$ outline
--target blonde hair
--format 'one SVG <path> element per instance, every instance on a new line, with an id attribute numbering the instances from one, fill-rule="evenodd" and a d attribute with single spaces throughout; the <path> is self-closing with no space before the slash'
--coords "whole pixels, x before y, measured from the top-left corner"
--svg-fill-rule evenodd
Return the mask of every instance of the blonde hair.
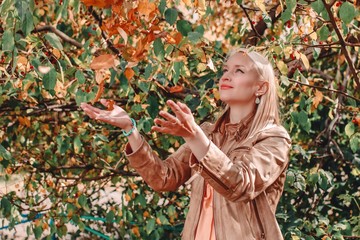
<path id="1" fill-rule="evenodd" d="M 277 83 L 272 65 L 267 59 L 267 58 L 255 51 L 251 49 L 241 48 L 237 48 L 237 49 L 230 51 L 226 59 L 226 60 L 235 54 L 240 52 L 245 54 L 254 62 L 254 66 L 259 76 L 259 80 L 268 82 L 268 88 L 266 92 L 260 98 L 260 102 L 257 106 L 256 112 L 247 137 L 251 137 L 264 129 L 269 127 L 274 124 L 279 125 L 280 124 L 279 115 L 279 111 L 277 91 Z M 228 105 L 218 120 L 220 122 L 215 125 L 215 129 L 220 126 L 227 116 L 229 108 Z"/>

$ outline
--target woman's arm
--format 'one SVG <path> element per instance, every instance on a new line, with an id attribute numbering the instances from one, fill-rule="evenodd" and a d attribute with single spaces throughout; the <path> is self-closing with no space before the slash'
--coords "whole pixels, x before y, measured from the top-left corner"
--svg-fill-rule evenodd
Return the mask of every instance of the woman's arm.
<path id="1" fill-rule="evenodd" d="M 185 146 L 180 147 L 176 152 L 163 161 L 154 153 L 149 145 L 144 140 L 130 119 L 129 115 L 120 107 L 115 105 L 112 111 L 98 109 L 86 103 L 82 103 L 81 107 L 89 117 L 118 127 L 127 132 L 133 131 L 128 137 L 128 143 L 126 146 L 125 153 L 131 165 L 155 191 L 164 191 L 175 190 L 189 178 L 191 174 L 191 170 L 188 163 L 191 153 L 190 149 Z M 104 106 L 108 107 L 108 101 L 103 99 L 100 101 Z"/>
<path id="2" fill-rule="evenodd" d="M 169 134 L 183 137 L 194 156 L 190 160 L 190 165 L 204 177 L 214 188 L 218 192 L 231 201 L 246 201 L 254 198 L 269 186 L 276 181 L 286 168 L 288 163 L 288 154 L 290 146 L 290 139 L 287 133 L 282 127 L 276 126 L 261 133 L 257 140 L 256 144 L 250 147 L 246 151 L 239 153 L 239 156 L 228 156 L 207 138 L 205 134 L 195 122 L 190 110 L 185 104 L 168 101 L 167 103 L 175 114 L 176 117 L 166 112 L 159 113 L 165 119 L 155 119 L 155 123 L 160 126 L 153 126 L 153 130 Z"/>

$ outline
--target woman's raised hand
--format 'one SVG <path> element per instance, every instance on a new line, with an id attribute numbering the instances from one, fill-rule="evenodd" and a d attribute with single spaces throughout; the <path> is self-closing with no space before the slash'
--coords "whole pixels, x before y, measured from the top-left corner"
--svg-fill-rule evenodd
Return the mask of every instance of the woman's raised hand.
<path id="1" fill-rule="evenodd" d="M 118 127 L 125 130 L 133 128 L 132 127 L 132 123 L 129 116 L 128 115 L 122 108 L 116 105 L 113 105 L 113 109 L 111 110 L 104 110 L 94 107 L 89 104 L 85 103 L 81 103 L 80 107 L 84 110 L 84 111 L 90 118 L 98 120 Z M 110 102 L 105 99 L 101 99 L 100 102 L 106 107 L 108 107 L 109 103 Z"/>
<path id="2" fill-rule="evenodd" d="M 155 131 L 181 137 L 188 138 L 192 138 L 195 136 L 197 128 L 198 127 L 195 121 L 190 109 L 184 104 L 179 102 L 176 103 L 171 100 L 167 100 L 167 104 L 175 114 L 175 116 L 169 113 L 164 111 L 160 111 L 159 115 L 165 119 L 156 118 L 154 121 L 157 126 L 153 126 L 151 130 Z"/>

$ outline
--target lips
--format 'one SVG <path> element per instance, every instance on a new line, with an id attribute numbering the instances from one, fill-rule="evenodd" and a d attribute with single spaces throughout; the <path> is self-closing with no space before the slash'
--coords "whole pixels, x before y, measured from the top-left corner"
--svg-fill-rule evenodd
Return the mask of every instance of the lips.
<path id="1" fill-rule="evenodd" d="M 234 87 L 224 84 L 223 83 L 220 87 L 221 90 L 227 90 L 232 88 Z"/>

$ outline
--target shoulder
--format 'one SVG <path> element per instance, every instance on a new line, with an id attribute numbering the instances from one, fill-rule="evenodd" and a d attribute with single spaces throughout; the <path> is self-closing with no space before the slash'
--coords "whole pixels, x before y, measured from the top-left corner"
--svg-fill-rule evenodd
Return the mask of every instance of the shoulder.
<path id="1" fill-rule="evenodd" d="M 274 124 L 269 124 L 255 134 L 252 138 L 254 139 L 252 140 L 257 142 L 268 138 L 282 138 L 288 142 L 289 144 L 291 141 L 291 139 L 287 131 L 282 125 Z"/>

